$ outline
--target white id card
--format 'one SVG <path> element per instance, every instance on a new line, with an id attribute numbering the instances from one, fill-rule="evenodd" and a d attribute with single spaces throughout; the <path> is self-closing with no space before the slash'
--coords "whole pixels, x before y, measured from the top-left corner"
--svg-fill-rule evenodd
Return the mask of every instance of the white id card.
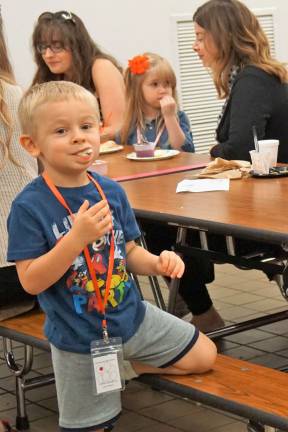
<path id="1" fill-rule="evenodd" d="M 95 381 L 94 379 L 95 384 L 94 393 L 100 394 L 117 391 L 124 390 L 125 386 L 125 381 L 123 377 L 123 354 L 121 338 L 111 338 L 106 341 L 101 340 L 92 342 L 91 347 L 91 351 Z"/>
<path id="2" fill-rule="evenodd" d="M 98 394 L 119 390 L 122 388 L 119 367 L 118 363 L 117 354 L 113 353 L 114 354 L 108 354 L 93 358 L 93 362 L 96 384 L 97 395 Z"/>

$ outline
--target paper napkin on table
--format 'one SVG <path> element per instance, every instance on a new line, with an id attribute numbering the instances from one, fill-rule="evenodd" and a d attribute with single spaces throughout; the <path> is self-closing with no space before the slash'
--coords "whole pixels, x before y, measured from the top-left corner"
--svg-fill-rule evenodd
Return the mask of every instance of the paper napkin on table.
<path id="1" fill-rule="evenodd" d="M 228 191 L 229 189 L 229 185 L 230 181 L 226 178 L 227 179 L 200 179 L 194 180 L 184 179 L 183 181 L 179 182 L 176 189 L 176 193 L 183 192 L 196 192 L 219 191 Z"/>
<path id="2" fill-rule="evenodd" d="M 239 179 L 245 176 L 250 172 L 251 166 L 250 162 L 246 161 L 236 160 L 231 160 L 229 161 L 218 157 L 213 161 L 208 164 L 202 171 L 192 175 L 188 178 L 217 178 L 219 179 L 224 178 L 235 179 Z"/>

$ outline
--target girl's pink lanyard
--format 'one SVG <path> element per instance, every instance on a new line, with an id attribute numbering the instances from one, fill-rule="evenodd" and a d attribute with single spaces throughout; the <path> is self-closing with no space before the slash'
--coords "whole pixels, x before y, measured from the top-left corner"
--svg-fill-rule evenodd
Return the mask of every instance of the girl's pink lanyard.
<path id="1" fill-rule="evenodd" d="M 163 132 L 165 127 L 165 125 L 163 125 L 160 129 L 153 144 L 154 144 L 154 148 L 156 147 Z M 137 144 L 142 144 L 143 142 L 143 136 L 140 131 L 139 126 L 137 126 Z"/>
<path id="2" fill-rule="evenodd" d="M 96 275 L 95 268 L 94 270 L 93 266 L 89 251 L 87 245 L 83 250 L 86 261 L 92 281 L 97 300 L 97 306 L 96 304 L 97 311 L 101 313 L 104 317 L 102 321 L 102 327 L 104 339 L 108 337 L 107 328 L 107 322 L 105 316 L 105 309 L 107 304 L 111 283 L 112 273 L 114 265 L 114 259 L 115 243 L 114 241 L 113 226 L 111 232 L 110 245 L 108 267 L 105 290 L 104 299 L 102 298 Z M 45 171 L 42 176 L 46 184 L 56 198 L 68 212 L 73 220 L 74 219 L 74 215 L 71 210 L 64 198 Z M 97 181 L 87 172 L 88 179 L 94 184 L 100 195 L 102 199 L 106 200 L 108 202 L 104 193 L 101 187 Z"/>

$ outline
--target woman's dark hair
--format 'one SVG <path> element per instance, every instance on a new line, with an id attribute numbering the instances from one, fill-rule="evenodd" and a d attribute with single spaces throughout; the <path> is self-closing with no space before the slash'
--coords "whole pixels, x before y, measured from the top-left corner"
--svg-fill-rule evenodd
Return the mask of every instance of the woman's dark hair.
<path id="1" fill-rule="evenodd" d="M 95 87 L 93 81 L 91 72 L 94 61 L 99 58 L 109 60 L 122 72 L 121 68 L 113 57 L 101 51 L 92 39 L 89 34 L 81 19 L 73 13 L 65 11 L 53 12 L 45 12 L 40 15 L 33 32 L 32 39 L 34 58 L 38 68 L 34 77 L 32 84 L 41 83 L 53 80 L 64 80 L 64 74 L 53 74 L 45 63 L 37 47 L 41 44 L 50 44 L 56 40 L 61 42 L 65 48 L 71 50 L 73 60 L 70 80 L 78 84 L 95 93 Z"/>

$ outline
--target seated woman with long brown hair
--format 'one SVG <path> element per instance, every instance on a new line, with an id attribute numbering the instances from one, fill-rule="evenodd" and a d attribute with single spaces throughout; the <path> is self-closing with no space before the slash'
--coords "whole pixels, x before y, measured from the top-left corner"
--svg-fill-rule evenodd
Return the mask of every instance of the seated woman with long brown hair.
<path id="1" fill-rule="evenodd" d="M 284 65 L 272 57 L 268 40 L 256 17 L 244 4 L 237 0 L 210 0 L 198 8 L 193 17 L 195 27 L 196 39 L 194 49 L 202 61 L 204 66 L 211 69 L 214 81 L 219 97 L 225 100 L 216 131 L 217 144 L 209 150 L 212 156 L 227 159 L 239 159 L 250 160 L 249 152 L 254 146 L 252 127 L 256 128 L 258 139 L 276 139 L 280 141 L 278 156 L 278 162 L 288 162 L 288 83 L 287 69 Z"/>

